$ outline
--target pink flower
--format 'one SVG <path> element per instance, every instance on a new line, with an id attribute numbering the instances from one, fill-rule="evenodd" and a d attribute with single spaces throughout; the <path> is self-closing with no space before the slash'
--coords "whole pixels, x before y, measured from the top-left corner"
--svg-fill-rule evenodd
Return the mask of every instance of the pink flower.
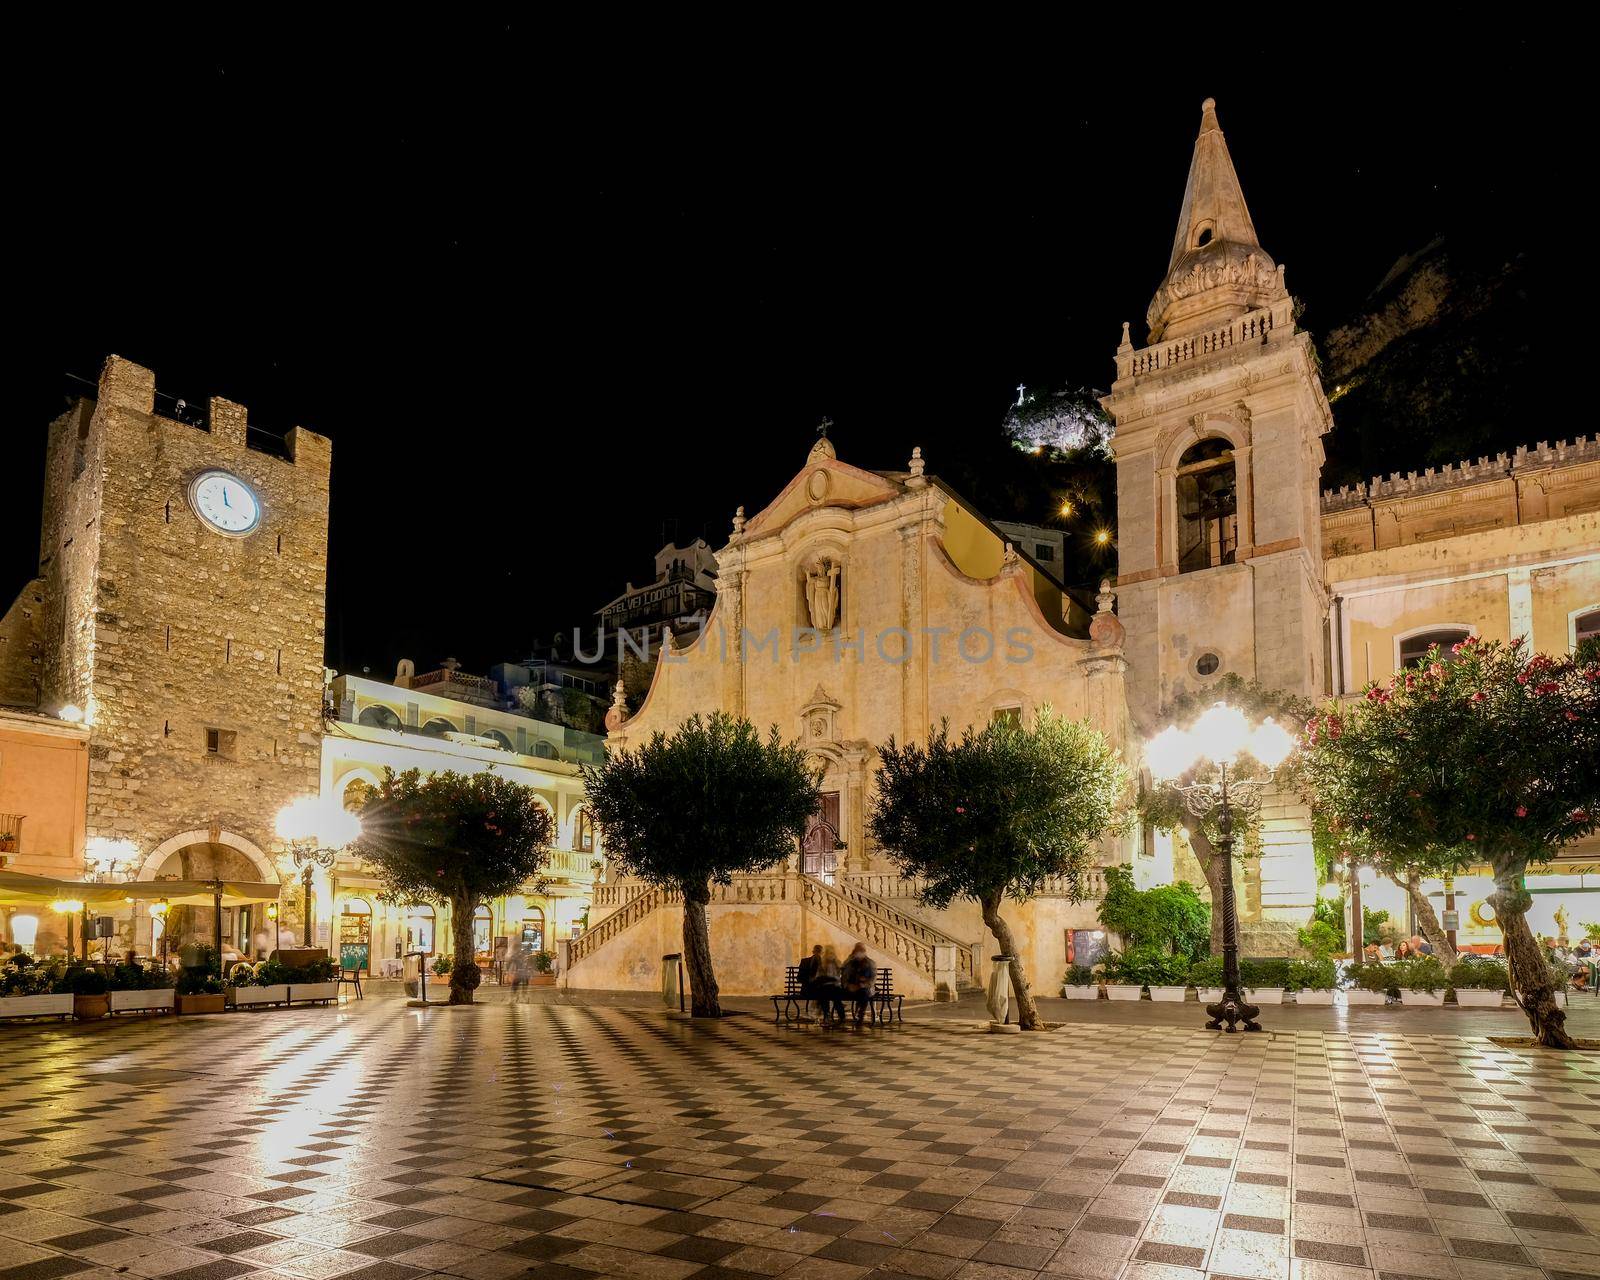
<path id="1" fill-rule="evenodd" d="M 1577 713 L 1569 709 L 1565 712 L 1565 716 L 1568 721 L 1576 722 L 1580 718 Z"/>
<path id="2" fill-rule="evenodd" d="M 1557 692 L 1559 689 L 1559 683 L 1551 681 L 1545 681 L 1535 686 L 1534 693 L 1537 695 L 1544 695 Z"/>
<path id="3" fill-rule="evenodd" d="M 1429 675 L 1436 678 L 1443 676 L 1443 668 L 1442 664 L 1438 662 L 1433 662 L 1429 668 Z"/>
<path id="4" fill-rule="evenodd" d="M 1486 694 L 1481 690 L 1476 692 L 1471 696 L 1470 701 L 1473 703 L 1480 703 L 1486 699 Z"/>
<path id="5" fill-rule="evenodd" d="M 963 806 L 957 805 L 954 810 L 959 814 L 964 814 L 966 811 Z"/>
<path id="6" fill-rule="evenodd" d="M 1522 805 L 1518 805 L 1515 810 L 1516 817 L 1521 818 L 1525 818 L 1528 812 L 1526 807 Z"/>
<path id="7" fill-rule="evenodd" d="M 1474 833 L 1468 833 L 1465 838 L 1470 842 L 1475 841 L 1476 837 Z"/>

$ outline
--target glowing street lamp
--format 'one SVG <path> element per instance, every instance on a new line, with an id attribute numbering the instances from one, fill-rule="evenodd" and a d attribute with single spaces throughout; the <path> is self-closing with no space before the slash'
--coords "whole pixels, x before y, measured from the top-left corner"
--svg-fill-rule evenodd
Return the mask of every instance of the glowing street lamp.
<path id="1" fill-rule="evenodd" d="M 1235 808 L 1255 804 L 1260 790 L 1294 749 L 1294 737 L 1269 718 L 1253 728 L 1243 711 L 1220 701 L 1205 711 L 1188 731 L 1171 725 L 1146 743 L 1145 763 L 1156 783 L 1178 793 L 1191 813 L 1203 819 L 1216 809 L 1218 820 L 1217 854 L 1222 864 L 1223 949 L 1224 988 L 1221 1000 L 1207 1007 L 1209 1029 L 1237 1030 L 1236 1023 L 1243 1022 L 1245 1031 L 1259 1031 L 1258 1008 L 1245 1001 L 1239 988 L 1238 927 L 1231 860 Z M 1245 778 L 1229 775 L 1242 754 L 1248 754 L 1267 770 L 1268 777 Z"/>
<path id="2" fill-rule="evenodd" d="M 338 850 L 354 842 L 361 832 L 360 819 L 340 805 L 325 800 L 319 796 L 305 796 L 295 799 L 278 813 L 275 826 L 277 834 L 291 844 L 295 865 L 302 868 L 305 944 L 310 947 L 313 938 L 312 905 L 312 881 L 316 867 L 331 868 L 334 864 Z"/>

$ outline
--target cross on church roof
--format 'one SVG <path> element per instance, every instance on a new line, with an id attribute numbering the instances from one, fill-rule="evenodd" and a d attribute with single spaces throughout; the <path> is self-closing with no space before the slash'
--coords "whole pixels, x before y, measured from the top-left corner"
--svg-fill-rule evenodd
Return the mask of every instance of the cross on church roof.
<path id="1" fill-rule="evenodd" d="M 833 424 L 831 419 L 827 417 L 823 417 L 816 429 L 817 435 L 821 438 L 826 439 L 829 430 Z"/>

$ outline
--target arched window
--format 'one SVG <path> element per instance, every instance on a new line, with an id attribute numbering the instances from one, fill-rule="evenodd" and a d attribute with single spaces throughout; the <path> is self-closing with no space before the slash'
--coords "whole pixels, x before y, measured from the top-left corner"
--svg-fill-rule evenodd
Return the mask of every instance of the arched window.
<path id="1" fill-rule="evenodd" d="M 435 915 L 433 907 L 427 904 L 415 904 L 408 908 L 406 922 L 406 948 L 407 953 L 420 951 L 430 956 L 434 953 L 435 923 Z"/>
<path id="2" fill-rule="evenodd" d="M 356 778 L 345 787 L 342 796 L 343 807 L 348 811 L 358 813 L 367 805 L 376 793 L 376 788 L 363 779 Z"/>
<path id="3" fill-rule="evenodd" d="M 1237 516 L 1237 481 L 1232 447 L 1226 439 L 1210 438 L 1194 443 L 1180 458 L 1176 481 L 1176 495 L 1179 572 L 1191 572 L 1233 563 L 1238 541 Z"/>
<path id="4" fill-rule="evenodd" d="M 499 730 L 489 729 L 484 731 L 483 736 L 492 740 L 503 750 L 510 751 L 514 749 L 511 740 Z"/>
<path id="5" fill-rule="evenodd" d="M 550 742 L 541 739 L 535 743 L 533 753 L 537 758 L 556 759 L 558 755 L 557 749 Z"/>
<path id="6" fill-rule="evenodd" d="M 1435 645 L 1440 647 L 1442 661 L 1447 662 L 1454 661 L 1453 646 L 1470 637 L 1470 628 L 1445 626 L 1418 632 L 1397 639 L 1397 666 L 1401 668 L 1413 668 L 1422 665 L 1430 648 Z"/>
<path id="7" fill-rule="evenodd" d="M 1600 639 L 1600 604 L 1577 614 L 1573 619 L 1573 628 L 1572 643 L 1574 650 L 1588 640 Z"/>
<path id="8" fill-rule="evenodd" d="M 442 737 L 447 733 L 457 731 L 456 726 L 447 720 L 439 717 L 435 717 L 427 721 L 421 728 L 421 733 L 426 736 L 437 737 Z"/>
<path id="9" fill-rule="evenodd" d="M 529 907 L 526 912 L 521 923 L 520 946 L 536 951 L 545 950 L 545 918 L 542 909 L 535 907 Z"/>
<path id="10" fill-rule="evenodd" d="M 595 837 L 593 821 L 587 809 L 583 808 L 578 811 L 575 823 L 573 846 L 577 852 L 593 853 L 595 848 Z"/>
<path id="11" fill-rule="evenodd" d="M 493 921 L 491 910 L 486 904 L 479 904 L 474 913 L 474 949 L 477 954 L 487 955 L 491 949 Z"/>
<path id="12" fill-rule="evenodd" d="M 358 724 L 389 730 L 400 730 L 402 726 L 400 719 L 393 710 L 381 704 L 374 704 L 366 707 L 359 713 Z"/>

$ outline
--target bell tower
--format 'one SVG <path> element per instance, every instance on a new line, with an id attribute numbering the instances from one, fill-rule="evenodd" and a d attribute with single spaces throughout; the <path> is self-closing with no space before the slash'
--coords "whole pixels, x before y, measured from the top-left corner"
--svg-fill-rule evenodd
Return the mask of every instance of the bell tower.
<path id="1" fill-rule="evenodd" d="M 1297 330 L 1282 268 L 1261 247 L 1210 98 L 1205 101 L 1167 271 L 1148 308 L 1149 345 L 1135 348 L 1126 322 L 1116 354 L 1116 379 L 1103 405 L 1115 420 L 1114 451 L 1118 486 L 1119 614 L 1126 628 L 1130 707 L 1140 725 L 1152 728 L 1171 699 L 1228 671 L 1307 697 L 1323 693 L 1325 604 L 1320 545 L 1319 477 L 1330 416 L 1308 334 Z"/>

